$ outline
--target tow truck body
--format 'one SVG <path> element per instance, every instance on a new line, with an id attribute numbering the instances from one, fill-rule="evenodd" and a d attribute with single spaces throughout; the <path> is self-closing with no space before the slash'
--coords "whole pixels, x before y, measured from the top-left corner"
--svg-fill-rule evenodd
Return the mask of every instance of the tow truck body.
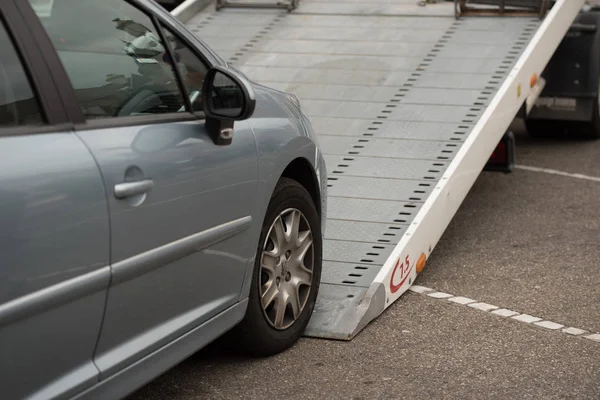
<path id="1" fill-rule="evenodd" d="M 306 336 L 350 340 L 408 289 L 425 266 L 435 246 L 481 172 L 492 161 L 498 162 L 497 147 L 514 164 L 514 157 L 509 151 L 515 140 L 507 131 L 521 110 L 531 112 L 546 82 L 540 77 L 584 5 L 584 0 L 544 1 L 546 10 L 507 14 L 457 13 L 455 1 L 419 2 L 415 0 L 371 0 L 367 2 L 347 0 L 300 0 L 287 9 L 280 4 L 271 8 L 232 0 L 209 6 L 185 22 L 205 42 L 254 81 L 297 95 L 313 123 L 328 164 L 329 200 L 321 291 Z M 556 80 L 550 71 L 545 76 Z"/>

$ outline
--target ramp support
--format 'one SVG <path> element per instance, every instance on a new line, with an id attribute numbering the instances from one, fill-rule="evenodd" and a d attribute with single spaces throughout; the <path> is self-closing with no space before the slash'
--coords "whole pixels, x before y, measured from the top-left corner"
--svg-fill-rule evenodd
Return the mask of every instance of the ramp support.
<path id="1" fill-rule="evenodd" d="M 286 9 L 290 12 L 297 8 L 298 4 L 300 0 L 277 1 L 275 2 L 234 2 L 227 0 L 216 0 L 215 7 L 217 11 L 223 8 L 242 8 L 265 9 Z"/>
<path id="2" fill-rule="evenodd" d="M 542 20 L 549 8 L 549 0 L 454 0 L 455 4 L 455 16 L 457 19 L 464 16 L 537 16 Z"/>

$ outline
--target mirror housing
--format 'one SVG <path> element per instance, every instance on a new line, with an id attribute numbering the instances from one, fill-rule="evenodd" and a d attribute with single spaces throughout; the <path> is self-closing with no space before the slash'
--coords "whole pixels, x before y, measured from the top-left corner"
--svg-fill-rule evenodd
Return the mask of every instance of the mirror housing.
<path id="1" fill-rule="evenodd" d="M 252 87 L 249 82 L 237 73 L 222 67 L 217 66 L 212 68 L 208 71 L 204 80 L 202 94 L 202 102 L 206 118 L 206 128 L 216 145 L 225 145 L 230 144 L 233 138 L 233 134 L 234 122 L 244 120 L 250 118 L 254 111 L 256 103 L 255 95 Z"/>

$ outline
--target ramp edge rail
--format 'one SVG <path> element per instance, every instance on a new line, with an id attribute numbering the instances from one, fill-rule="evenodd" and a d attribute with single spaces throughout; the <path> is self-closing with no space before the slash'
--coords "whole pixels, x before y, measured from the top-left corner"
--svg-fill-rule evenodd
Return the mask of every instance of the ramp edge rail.
<path id="1" fill-rule="evenodd" d="M 171 14 L 178 19 L 183 23 L 186 23 L 192 19 L 196 15 L 201 12 L 204 8 L 213 3 L 214 0 L 186 0 L 170 12 Z"/>

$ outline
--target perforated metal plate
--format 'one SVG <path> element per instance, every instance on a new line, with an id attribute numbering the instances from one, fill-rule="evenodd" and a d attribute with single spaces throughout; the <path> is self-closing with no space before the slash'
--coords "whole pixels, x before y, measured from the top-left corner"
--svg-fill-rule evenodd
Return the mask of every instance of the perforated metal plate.
<path id="1" fill-rule="evenodd" d="M 339 170 L 339 164 L 349 165 L 343 169 L 343 174 L 355 176 L 374 177 L 397 179 L 399 180 L 406 179 L 426 180 L 437 181 L 439 175 L 428 171 L 433 168 L 443 168 L 449 162 L 445 161 L 435 161 L 415 159 L 414 160 L 408 159 L 382 158 L 354 156 L 350 157 L 332 156 L 325 155 L 325 160 L 330 169 L 330 175 L 328 179 L 330 183 L 335 184 L 340 177 L 339 173 L 333 172 Z M 432 183 L 425 182 L 418 184 L 423 187 L 430 187 Z M 435 179 L 425 179 L 429 176 L 433 176 Z M 348 163 L 349 160 L 353 162 Z"/>
<path id="2" fill-rule="evenodd" d="M 372 79 L 373 73 L 364 72 L 356 73 L 345 73 L 346 71 L 339 71 L 332 70 L 330 74 L 337 77 L 333 80 L 341 82 L 337 84 L 330 82 L 316 84 L 314 78 L 309 82 L 285 83 L 268 81 L 264 81 L 265 85 L 282 88 L 286 91 L 293 91 L 296 96 L 304 103 L 309 100 L 321 100 L 367 102 L 373 102 L 388 103 L 388 100 L 381 100 L 391 98 L 398 92 L 395 87 L 366 86 L 358 84 L 358 80 Z M 362 77 L 358 76 L 354 80 L 354 75 L 362 74 Z M 352 81 L 352 85 L 346 84 Z"/>
<path id="3" fill-rule="evenodd" d="M 277 67 L 265 67 L 254 66 L 241 69 L 246 74 L 256 80 L 262 82 L 294 82 L 295 85 L 316 83 L 332 85 L 344 85 L 350 83 L 356 86 L 368 86 L 375 80 L 381 83 L 381 86 L 396 86 L 403 83 L 411 74 L 407 71 L 402 71 L 394 73 L 382 70 L 371 71 L 367 70 L 357 70 L 351 71 L 320 68 L 299 68 Z"/>
<path id="4" fill-rule="evenodd" d="M 303 106 L 307 113 L 316 117 L 357 118 L 363 118 L 371 121 L 384 119 L 410 121 L 447 122 L 460 122 L 469 111 L 471 107 L 449 105 L 421 104 L 404 104 L 400 105 L 392 103 L 386 104 L 374 103 L 345 102 L 329 100 L 309 100 L 304 102 Z"/>
<path id="5" fill-rule="evenodd" d="M 284 27 L 299 27 L 306 28 L 319 27 L 346 28 L 350 27 L 359 29 L 363 28 L 392 29 L 404 30 L 409 29 L 422 29 L 427 26 L 430 29 L 438 29 L 445 30 L 453 26 L 454 20 L 446 18 L 442 19 L 436 17 L 426 16 L 416 18 L 412 15 L 393 14 L 393 18 L 381 18 L 381 16 L 374 16 L 367 12 L 358 14 L 352 12 L 346 13 L 340 12 L 335 15 L 329 15 L 325 12 L 308 13 L 304 10 L 298 9 L 297 11 L 286 16 Z M 364 3 L 371 3 L 371 8 L 380 6 L 382 4 L 381 0 L 367 1 Z M 300 0 L 301 7 L 305 7 L 309 3 L 305 0 Z M 325 2 L 332 3 L 328 0 L 318 2 L 320 7 L 324 10 L 323 3 Z M 324 35 L 321 37 L 325 38 L 328 36 Z M 394 0 L 397 4 L 398 0 Z"/>
<path id="6" fill-rule="evenodd" d="M 420 88 L 417 90 L 408 91 L 404 96 L 402 96 L 399 102 L 403 104 L 409 103 L 429 105 L 433 104 L 438 105 L 453 105 L 470 106 L 481 100 L 489 101 L 491 94 L 484 94 L 479 90 L 438 89 L 426 88 Z M 403 107 L 401 104 L 399 107 Z"/>
<path id="7" fill-rule="evenodd" d="M 455 72 L 459 72 L 465 74 L 473 74 L 475 73 L 488 76 L 489 77 L 497 71 L 500 64 L 500 60 L 504 60 L 502 56 L 495 55 L 495 57 L 484 59 L 470 59 L 469 62 L 459 58 L 426 58 L 422 60 L 422 64 L 429 73 L 442 73 L 446 74 Z"/>
<path id="8" fill-rule="evenodd" d="M 321 136 L 319 140 L 322 149 L 325 154 L 332 155 L 343 155 L 347 154 L 377 157 L 414 159 L 422 159 L 437 160 L 441 157 L 450 157 L 454 155 L 458 148 L 458 144 L 430 141 L 416 140 L 374 139 L 360 139 L 366 142 L 357 142 L 356 138 L 351 138 L 335 136 Z"/>
<path id="9" fill-rule="evenodd" d="M 417 139 L 426 140 L 438 140 L 461 141 L 468 132 L 473 124 L 480 115 L 482 109 L 477 109 L 480 111 L 473 111 L 465 115 L 463 119 L 458 123 L 423 122 L 421 121 L 398 121 L 380 120 L 376 121 L 332 118 L 312 117 L 312 123 L 316 130 L 330 135 L 353 136 L 368 137 Z"/>
<path id="10" fill-rule="evenodd" d="M 419 80 L 410 86 L 418 88 L 457 89 L 465 89 L 470 90 L 477 89 L 482 91 L 497 90 L 503 81 L 504 77 L 500 75 L 497 79 L 494 75 L 484 74 L 446 73 L 434 72 L 427 72 L 422 74 Z"/>
<path id="11" fill-rule="evenodd" d="M 414 56 L 398 57 L 394 55 L 378 56 L 367 56 L 363 55 L 359 56 L 349 55 L 338 56 L 321 54 L 308 57 L 304 54 L 262 52 L 258 53 L 250 54 L 243 65 L 250 66 L 283 67 L 333 69 L 338 70 L 362 70 L 366 72 L 383 70 L 386 71 L 413 71 L 422 61 L 422 57 L 418 56 Z"/>
<path id="12" fill-rule="evenodd" d="M 322 40 L 294 40 L 293 46 L 290 46 L 290 42 L 285 40 L 271 39 L 263 43 L 253 51 L 289 53 L 327 54 L 342 55 L 385 55 L 390 54 L 412 56 L 424 54 L 428 51 L 432 44 L 422 43 L 361 41 L 362 42 Z"/>
<path id="13" fill-rule="evenodd" d="M 355 197 L 369 199 L 398 200 L 403 201 L 424 201 L 426 194 L 416 196 L 415 191 L 421 188 L 419 185 L 420 181 L 399 180 L 386 178 L 376 178 L 356 177 L 340 175 L 335 183 L 329 190 L 329 195 L 339 197 Z M 434 176 L 439 175 L 441 170 L 432 168 L 431 171 Z M 337 169 L 342 169 L 345 164 L 341 164 L 335 167 Z"/>
<path id="14" fill-rule="evenodd" d="M 374 200 L 355 198 L 330 197 L 328 203 L 328 217 L 332 219 L 337 219 L 355 221 L 375 222 L 384 223 L 394 223 L 405 224 L 410 222 L 420 207 L 421 203 L 411 203 L 395 201 Z"/>
<path id="15" fill-rule="evenodd" d="M 400 236 L 405 230 L 405 225 L 394 223 L 363 222 L 347 220 L 328 219 L 327 228 L 325 235 L 325 239 L 352 241 L 365 242 L 374 244 L 381 243 L 383 244 L 396 243 Z"/>
<path id="16" fill-rule="evenodd" d="M 278 39 L 322 40 L 324 38 L 331 40 L 354 41 L 396 42 L 408 41 L 409 42 L 425 42 L 432 43 L 438 40 L 440 34 L 443 30 L 436 26 L 433 29 L 425 27 L 418 30 L 398 26 L 391 26 L 387 28 L 380 27 L 375 32 L 369 27 L 318 26 L 314 27 L 308 27 L 300 25 L 293 26 L 287 25 L 281 27 L 277 32 Z"/>
<path id="17" fill-rule="evenodd" d="M 320 1 L 302 0 L 297 12 L 306 13 L 330 14 L 379 15 L 385 16 L 394 15 L 402 15 L 429 16 L 433 15 L 446 16 L 451 14 L 453 9 L 453 4 L 439 1 L 434 7 L 423 7 L 418 5 L 416 1 L 412 0 L 397 0 L 393 1 L 387 0 L 371 1 L 367 2 L 355 1 L 348 2 L 340 1 L 333 2 L 329 1 Z"/>
<path id="18" fill-rule="evenodd" d="M 460 43 L 452 44 L 447 43 L 435 45 L 433 49 L 431 49 L 431 53 L 436 53 L 442 58 L 460 58 L 465 60 L 478 59 L 486 59 L 490 57 L 496 56 L 499 54 L 506 54 L 507 51 L 513 47 L 510 45 L 480 44 L 470 44 Z"/>
<path id="19" fill-rule="evenodd" d="M 296 94 L 311 119 L 327 162 L 329 197 L 321 292 L 306 334 L 320 337 L 347 338 L 360 329 L 363 314 L 370 312 L 367 304 L 359 302 L 381 267 L 479 119 L 535 31 L 540 21 L 529 18 L 470 18 L 456 21 L 450 1 L 419 7 L 414 0 L 335 0 L 303 0 L 294 12 L 226 9 L 217 13 L 208 9 L 189 22 L 190 27 L 211 46 L 250 77 L 260 83 Z"/>
<path id="20" fill-rule="evenodd" d="M 393 248 L 391 245 L 375 244 L 356 242 L 332 240 L 324 240 L 324 250 L 323 259 L 326 261 L 355 262 L 367 264 L 381 265 L 386 261 Z"/>
<path id="21" fill-rule="evenodd" d="M 331 284 L 338 284 L 368 288 L 375 277 L 379 269 L 376 266 L 364 264 L 352 263 L 334 262 L 324 261 L 322 278 L 320 282 Z"/>

